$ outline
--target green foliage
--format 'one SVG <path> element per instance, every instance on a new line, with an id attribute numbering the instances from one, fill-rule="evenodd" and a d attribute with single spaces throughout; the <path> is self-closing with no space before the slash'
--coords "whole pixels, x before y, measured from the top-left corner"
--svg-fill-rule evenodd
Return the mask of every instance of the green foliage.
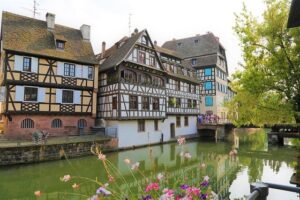
<path id="1" fill-rule="evenodd" d="M 233 75 L 232 88 L 238 94 L 227 105 L 229 109 L 229 116 L 236 125 L 253 124 L 257 125 L 281 123 L 291 123 L 300 121 L 300 64 L 300 28 L 288 29 L 286 27 L 290 3 L 286 0 L 265 0 L 266 8 L 261 19 L 256 18 L 244 7 L 241 13 L 236 15 L 236 22 L 234 29 L 240 40 L 244 61 L 242 65 L 243 70 L 237 72 Z"/>

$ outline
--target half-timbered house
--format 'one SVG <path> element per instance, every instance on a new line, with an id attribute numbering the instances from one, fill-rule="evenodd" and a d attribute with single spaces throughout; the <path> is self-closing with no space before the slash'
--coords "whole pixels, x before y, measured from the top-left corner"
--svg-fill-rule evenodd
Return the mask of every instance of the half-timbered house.
<path id="1" fill-rule="evenodd" d="M 159 54 L 161 60 L 168 75 L 167 78 L 166 88 L 167 110 L 167 118 L 164 123 L 166 127 L 171 134 L 171 138 L 172 137 L 183 135 L 193 134 L 197 133 L 197 117 L 200 113 L 200 95 L 199 82 L 196 76 L 195 70 L 175 52 L 158 46 L 154 46 Z"/>
<path id="2" fill-rule="evenodd" d="M 135 30 L 131 37 L 124 37 L 110 48 L 105 51 L 105 43 L 103 43 L 102 53 L 97 57 L 100 61 L 98 108 L 98 118 L 104 119 L 107 127 L 116 127 L 119 141 L 119 147 L 142 145 L 149 143 L 159 142 L 161 138 L 161 123 L 166 117 L 166 91 L 165 87 L 166 81 L 165 72 L 157 54 L 147 31 L 145 30 L 139 32 Z"/>
<path id="3" fill-rule="evenodd" d="M 201 106 L 200 108 L 202 113 L 215 114 L 219 116 L 221 121 L 226 121 L 227 115 L 227 110 L 224 103 L 226 99 L 228 88 L 228 81 L 227 83 L 228 71 L 227 60 L 226 58 L 225 49 L 220 42 L 218 37 L 216 37 L 213 33 L 209 33 L 202 35 L 198 35 L 191 37 L 180 39 L 174 39 L 166 42 L 161 46 L 163 47 L 176 52 L 183 57 L 185 61 L 189 62 L 196 71 L 197 77 L 201 82 L 200 87 L 200 94 L 202 97 Z"/>
<path id="4" fill-rule="evenodd" d="M 64 135 L 75 134 L 88 131 L 89 127 L 93 126 L 96 115 L 96 102 L 98 79 L 98 71 L 97 64 L 90 41 L 90 26 L 86 25 L 82 25 L 79 30 L 55 24 L 55 15 L 50 13 L 46 14 L 46 21 L 31 18 L 7 12 L 2 12 L 1 45 L 1 90 L 4 94 L 4 100 L 1 111 L 4 116 L 4 133 L 9 137 L 30 137 L 31 133 L 38 129 L 47 131 L 53 135 Z"/>

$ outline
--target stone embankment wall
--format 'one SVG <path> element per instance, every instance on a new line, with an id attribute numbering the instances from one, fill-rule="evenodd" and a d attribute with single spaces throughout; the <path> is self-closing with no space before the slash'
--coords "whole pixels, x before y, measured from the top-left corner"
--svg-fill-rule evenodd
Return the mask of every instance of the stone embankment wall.
<path id="1" fill-rule="evenodd" d="M 67 158 L 71 158 L 89 155 L 92 155 L 91 148 L 94 145 L 98 147 L 102 150 L 112 150 L 116 148 L 118 143 L 116 139 L 110 139 L 106 140 L 102 140 L 90 142 L 81 142 L 60 144 L 42 145 L 23 146 L 17 147 L 8 147 L 0 148 L 0 165 L 9 165 L 30 163 L 46 161 L 63 159 L 67 157 Z"/>

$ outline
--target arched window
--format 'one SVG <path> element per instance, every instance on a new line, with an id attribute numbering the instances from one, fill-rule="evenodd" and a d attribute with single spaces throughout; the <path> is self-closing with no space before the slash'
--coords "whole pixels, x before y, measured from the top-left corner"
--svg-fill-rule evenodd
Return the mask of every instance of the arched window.
<path id="1" fill-rule="evenodd" d="M 163 87 L 164 85 L 164 80 L 162 78 L 154 76 L 152 79 L 153 81 L 152 82 L 154 86 Z"/>
<path id="2" fill-rule="evenodd" d="M 141 41 L 141 43 L 148 46 L 148 40 L 146 36 L 142 36 Z"/>
<path id="3" fill-rule="evenodd" d="M 126 81 L 131 82 L 135 82 L 137 81 L 137 77 L 136 73 L 130 70 L 122 70 L 121 73 L 121 78 L 122 78 Z"/>
<path id="4" fill-rule="evenodd" d="M 23 120 L 21 124 L 21 128 L 34 128 L 34 121 L 32 119 L 28 118 L 27 118 Z"/>
<path id="5" fill-rule="evenodd" d="M 54 128 L 61 128 L 62 126 L 62 121 L 59 119 L 54 119 L 52 122 L 51 127 Z"/>
<path id="6" fill-rule="evenodd" d="M 78 128 L 83 128 L 87 127 L 87 123 L 85 119 L 79 119 L 78 122 Z"/>
<path id="7" fill-rule="evenodd" d="M 139 83 L 144 84 L 151 84 L 152 82 L 151 76 L 147 74 L 139 74 Z"/>

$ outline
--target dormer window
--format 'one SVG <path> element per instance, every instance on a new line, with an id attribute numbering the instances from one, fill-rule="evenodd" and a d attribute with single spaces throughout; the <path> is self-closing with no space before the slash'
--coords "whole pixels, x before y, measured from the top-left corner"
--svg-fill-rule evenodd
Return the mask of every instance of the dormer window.
<path id="1" fill-rule="evenodd" d="M 194 41 L 195 44 L 199 42 L 199 40 L 197 39 L 195 40 Z"/>
<path id="2" fill-rule="evenodd" d="M 64 50 L 65 46 L 65 41 L 60 40 L 56 40 L 56 48 L 62 50 Z"/>
<path id="3" fill-rule="evenodd" d="M 191 62 L 192 65 L 196 65 L 197 63 L 197 59 L 192 59 Z"/>
<path id="4" fill-rule="evenodd" d="M 178 44 L 177 42 L 177 46 L 181 46 L 183 44 L 179 42 Z"/>

